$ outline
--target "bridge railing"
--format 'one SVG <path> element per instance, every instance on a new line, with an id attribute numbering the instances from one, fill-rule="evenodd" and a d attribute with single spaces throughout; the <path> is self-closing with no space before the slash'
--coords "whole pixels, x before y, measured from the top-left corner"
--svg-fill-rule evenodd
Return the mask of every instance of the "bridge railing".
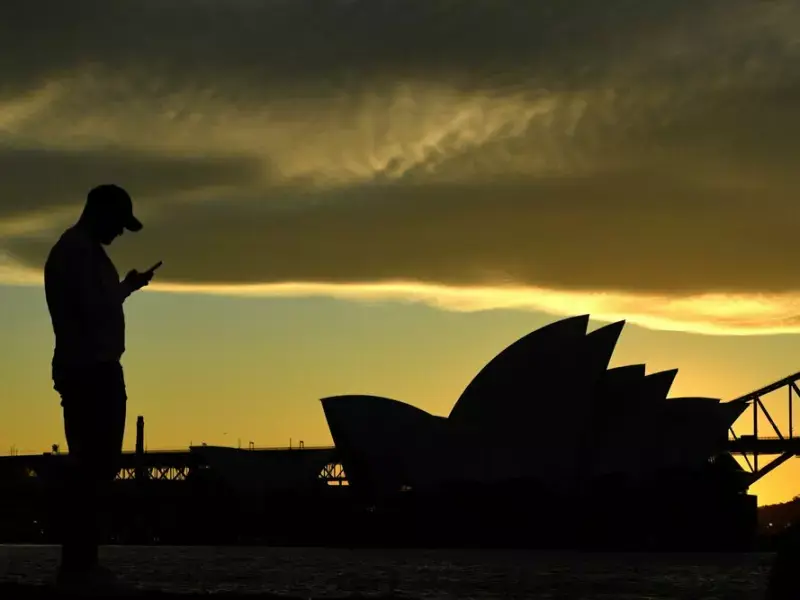
<path id="1" fill-rule="evenodd" d="M 311 451 L 334 450 L 335 446 L 316 445 L 312 446 L 308 445 L 302 446 L 255 446 L 242 448 L 225 446 L 205 445 L 197 445 L 180 448 L 149 448 L 144 451 L 145 454 L 160 454 L 173 455 L 188 454 L 194 449 L 198 449 L 207 448 L 212 449 L 221 448 L 246 452 L 283 451 Z M 43 452 L 34 454 L 13 454 L 4 456 L 0 456 L 0 460 L 5 459 L 20 459 L 44 456 L 50 456 L 55 455 L 51 452 Z M 122 451 L 124 455 L 131 455 L 136 453 L 136 450 L 127 449 Z M 68 455 L 69 451 L 57 452 L 57 455 L 62 456 Z"/>
<path id="2" fill-rule="evenodd" d="M 314 445 L 292 446 L 258 446 L 238 447 L 222 446 L 208 445 L 204 446 L 200 445 L 191 446 L 191 448 L 196 448 L 201 449 L 205 447 L 208 448 L 222 448 L 230 450 L 239 450 L 244 452 L 251 451 L 292 451 L 315 450 L 331 450 L 335 449 L 335 446 L 329 445 Z M 154 450 L 150 450 L 150 452 L 154 452 Z"/>
<path id="3" fill-rule="evenodd" d="M 795 440 L 800 439 L 800 436 L 795 435 L 795 436 L 791 438 L 778 436 L 774 435 L 766 435 L 760 434 L 757 436 L 749 434 L 744 434 L 736 436 L 729 434 L 728 440 L 733 442 L 734 441 L 748 441 L 752 440 L 763 441 L 784 441 L 790 439 Z"/>

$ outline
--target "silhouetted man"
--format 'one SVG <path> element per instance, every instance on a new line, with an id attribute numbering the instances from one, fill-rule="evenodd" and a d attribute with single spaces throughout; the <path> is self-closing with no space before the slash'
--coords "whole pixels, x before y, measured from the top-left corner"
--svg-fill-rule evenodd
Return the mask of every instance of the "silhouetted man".
<path id="1" fill-rule="evenodd" d="M 103 247 L 112 243 L 126 229 L 133 232 L 142 230 L 142 223 L 134 216 L 131 198 L 126 191 L 116 185 L 101 185 L 89 191 L 83 212 L 76 224 L 65 231 L 50 252 L 45 267 L 45 293 L 55 335 L 55 346 L 52 364 L 53 387 L 60 393 L 69 455 L 64 494 L 58 498 L 61 514 L 59 520 L 63 546 L 58 578 L 61 583 L 94 584 L 113 583 L 113 575 L 98 565 L 98 513 L 101 508 L 101 494 L 113 480 L 118 469 L 125 425 L 127 394 L 120 360 L 125 350 L 125 324 L 123 303 L 128 296 L 150 282 L 158 265 L 142 273 L 132 269 L 121 282 L 118 273 Z"/>

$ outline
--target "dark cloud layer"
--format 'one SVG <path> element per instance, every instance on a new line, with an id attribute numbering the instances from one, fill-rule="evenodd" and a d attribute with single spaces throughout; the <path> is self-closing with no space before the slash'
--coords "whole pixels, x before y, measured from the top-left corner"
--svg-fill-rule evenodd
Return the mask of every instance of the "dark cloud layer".
<path id="1" fill-rule="evenodd" d="M 151 260 L 165 258 L 170 280 L 185 283 L 207 282 L 232 283 L 299 281 L 367 283 L 400 279 L 452 284 L 521 283 L 573 290 L 632 290 L 651 293 L 688 293 L 746 291 L 781 292 L 796 289 L 794 279 L 780 276 L 794 271 L 797 252 L 794 225 L 776 214 L 745 226 L 752 213 L 741 193 L 739 205 L 693 194 L 690 187 L 674 186 L 649 192 L 653 205 L 627 205 L 616 197 L 615 181 L 542 182 L 536 189 L 527 184 L 412 186 L 377 186 L 333 199 L 314 209 L 232 212 L 225 203 L 163 213 L 136 239 L 125 239 L 115 254 L 126 267 L 141 266 L 143 252 Z M 47 240 L 17 240 L 7 246 L 16 254 L 40 264 L 49 248 Z M 689 221 L 668 202 L 674 194 L 696 202 Z M 379 205 L 370 200 L 377 194 L 383 199 Z M 534 201 L 540 195 L 548 199 L 547 204 Z"/>
<path id="2" fill-rule="evenodd" d="M 252 75 L 251 85 L 321 82 L 332 77 L 387 77 L 461 74 L 467 83 L 477 76 L 517 80 L 522 70 L 530 76 L 555 76 L 565 82 L 571 75 L 596 76 L 613 67 L 612 61 L 627 56 L 654 31 L 677 25 L 696 27 L 720 2 L 653 0 L 645 10 L 637 0 L 615 0 L 610 3 L 570 1 L 517 2 L 513 0 L 470 0 L 464 2 L 409 0 L 269 0 L 264 2 L 208 0 L 119 0 L 110 4 L 99 0 L 79 0 L 67 3 L 50 0 L 14 0 L 6 10 L 0 34 L 4 73 L 11 73 L 8 82 L 31 81 L 83 63 L 135 69 L 146 67 L 192 83 L 207 77 L 214 83 L 233 71 L 240 75 Z M 598 52 L 607 58 L 604 63 L 595 59 Z"/>
<path id="3" fill-rule="evenodd" d="M 142 254 L 165 260 L 164 278 L 183 283 L 368 282 L 400 279 L 452 284 L 517 283 L 561 289 L 672 293 L 794 291 L 800 246 L 794 241 L 800 141 L 800 49 L 795 42 L 800 5 L 739 0 L 571 1 L 346 1 L 146 0 L 114 2 L 15 0 L 0 25 L 0 68 L 9 75 L 0 84 L 0 217 L 76 203 L 92 178 L 124 180 L 143 200 L 157 203 L 144 233 L 122 242 L 116 252 L 126 266 L 140 266 Z M 48 249 L 46 237 L 5 238 L 0 245 L 30 265 L 40 265 Z M 209 190 L 202 203 L 172 202 L 182 193 Z"/>
<path id="4" fill-rule="evenodd" d="M 260 178 L 257 166 L 249 158 L 232 159 L 174 156 L 162 156 L 124 152 L 108 149 L 83 152 L 72 152 L 64 150 L 42 150 L 0 149 L 0 219 L 33 211 L 61 206 L 70 200 L 80 208 L 86 191 L 99 182 L 114 181 L 126 186 L 133 195 L 147 197 L 154 194 L 165 195 L 202 189 L 211 186 L 226 186 L 243 185 Z"/>

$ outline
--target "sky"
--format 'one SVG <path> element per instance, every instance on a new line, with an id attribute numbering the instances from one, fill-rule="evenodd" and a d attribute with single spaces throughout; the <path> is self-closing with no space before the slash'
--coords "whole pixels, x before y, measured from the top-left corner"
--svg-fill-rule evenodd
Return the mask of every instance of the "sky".
<path id="1" fill-rule="evenodd" d="M 318 399 L 341 393 L 371 393 L 396 398 L 445 415 L 472 377 L 492 356 L 529 331 L 564 316 L 591 313 L 595 325 L 627 319 L 613 364 L 648 363 L 648 370 L 681 369 L 670 394 L 733 398 L 800 369 L 800 320 L 795 159 L 800 149 L 800 4 L 783 0 L 536 0 L 323 0 L 72 0 L 9 0 L 0 27 L 0 328 L 7 341 L 0 350 L 0 449 L 38 453 L 63 440 L 58 400 L 48 376 L 53 341 L 42 289 L 42 266 L 52 242 L 76 219 L 89 187 L 111 181 L 129 189 L 146 229 L 118 240 L 109 250 L 120 271 L 164 261 L 156 282 L 127 301 L 128 347 L 124 362 L 130 395 L 127 446 L 132 447 L 135 415 L 146 416 L 148 448 L 181 447 L 194 443 L 277 445 L 331 443 Z M 800 495 L 800 461 L 790 461 L 753 488 L 764 504 Z"/>

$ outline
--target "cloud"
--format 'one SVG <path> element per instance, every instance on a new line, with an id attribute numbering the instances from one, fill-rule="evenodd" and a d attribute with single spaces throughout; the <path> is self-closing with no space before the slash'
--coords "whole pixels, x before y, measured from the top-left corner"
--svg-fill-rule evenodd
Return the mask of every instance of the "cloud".
<path id="1" fill-rule="evenodd" d="M 605 292 L 581 293 L 540 288 L 506 286 L 502 287 L 456 287 L 397 281 L 392 283 L 331 285 L 327 284 L 291 283 L 239 286 L 155 284 L 157 290 L 170 293 L 197 293 L 242 296 L 296 297 L 309 296 L 326 296 L 369 303 L 388 301 L 422 303 L 449 310 L 470 312 L 492 309 L 535 310 L 558 316 L 570 316 L 589 313 L 595 320 L 609 322 L 623 320 L 652 329 L 688 332 L 710 335 L 759 335 L 800 333 L 800 294 L 750 296 L 706 294 L 680 298 L 647 294 L 617 294 Z"/>
<path id="2" fill-rule="evenodd" d="M 210 188 L 241 185 L 260 178 L 259 165 L 249 158 L 229 159 L 182 156 L 163 156 L 108 150 L 99 150 L 76 152 L 42 149 L 0 149 L 0 219 L 16 214 L 44 211 L 59 207 L 69 198 L 72 202 L 71 208 L 82 208 L 84 198 L 78 193 L 68 194 L 64 191 L 85 191 L 100 181 L 132 181 L 131 191 L 145 198 L 159 195 L 167 200 L 172 196 Z"/>
<path id="3" fill-rule="evenodd" d="M 794 327 L 800 247 L 795 241 L 800 82 L 800 7 L 793 3 L 720 0 L 481 2 L 354 0 L 252 2 L 248 0 L 120 0 L 116 3 L 15 0 L 0 27 L 0 65 L 8 75 L 0 85 L 0 245 L 22 270 L 38 270 L 57 231 L 72 219 L 89 185 L 116 180 L 135 194 L 147 229 L 116 244 L 113 255 L 126 267 L 161 258 L 166 288 L 251 293 L 309 293 L 402 296 L 453 308 L 520 307 L 560 313 L 592 307 L 609 317 L 626 314 L 648 326 L 710 331 L 785 331 Z"/>

